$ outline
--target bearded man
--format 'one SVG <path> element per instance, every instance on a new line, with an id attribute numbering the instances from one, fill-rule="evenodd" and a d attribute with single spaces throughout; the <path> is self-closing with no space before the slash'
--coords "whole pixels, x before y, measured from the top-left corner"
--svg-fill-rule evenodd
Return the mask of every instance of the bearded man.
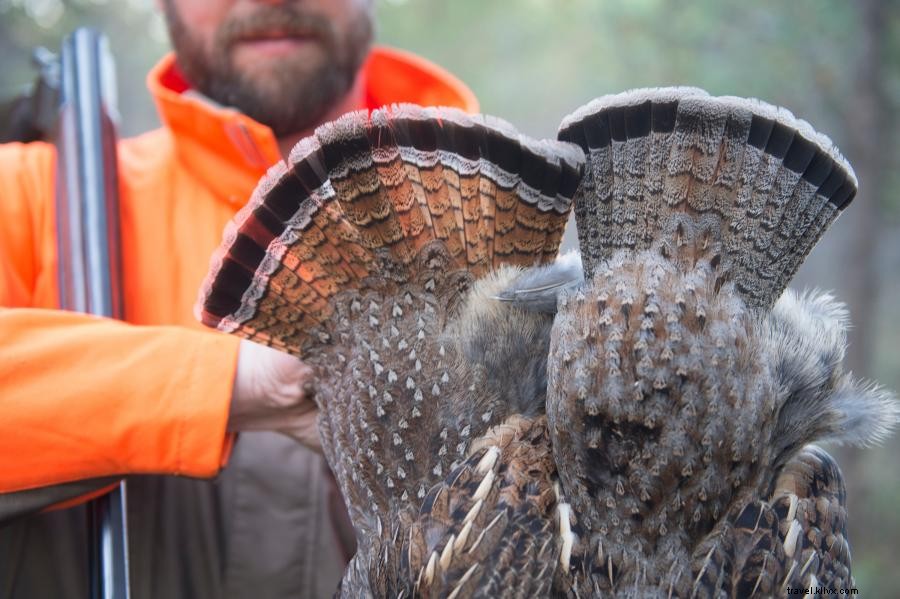
<path id="1" fill-rule="evenodd" d="M 260 176 L 318 125 L 347 111 L 397 102 L 450 105 L 476 111 L 475 98 L 461 83 L 439 68 L 407 53 L 372 46 L 372 0 L 313 0 L 286 2 L 164 0 L 163 6 L 174 50 L 149 73 L 148 84 L 158 106 L 163 128 L 119 143 L 120 202 L 126 324 L 57 310 L 53 147 L 41 143 L 0 146 L 0 316 L 0 491 L 33 511 L 43 508 L 40 490 L 128 473 L 130 568 L 133 598 L 330 597 L 353 550 L 353 537 L 321 456 L 303 446 L 317 444 L 308 368 L 291 357 L 198 327 L 191 309 L 224 225 L 247 200 Z M 85 597 L 89 587 L 83 507 L 19 517 L 0 528 L 0 598 Z"/>

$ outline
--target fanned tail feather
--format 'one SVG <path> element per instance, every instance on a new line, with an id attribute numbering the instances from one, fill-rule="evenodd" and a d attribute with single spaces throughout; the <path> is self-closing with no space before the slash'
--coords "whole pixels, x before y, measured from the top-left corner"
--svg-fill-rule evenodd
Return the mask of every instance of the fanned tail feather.
<path id="1" fill-rule="evenodd" d="M 480 276 L 500 264 L 536 265 L 555 257 L 574 191 L 580 181 L 583 158 L 579 149 L 569 144 L 525 138 L 497 118 L 467 115 L 455 109 L 397 105 L 383 109 L 350 113 L 317 129 L 314 135 L 297 144 L 288 163 L 275 165 L 261 182 L 250 201 L 226 230 L 222 246 L 213 257 L 210 274 L 203 286 L 197 308 L 198 317 L 204 324 L 300 355 L 311 340 L 309 333 L 333 314 L 329 300 L 339 292 L 370 284 L 370 278 L 406 278 L 417 254 L 432 240 L 444 243 L 455 264 L 447 265 Z"/>
<path id="2" fill-rule="evenodd" d="M 714 97 L 696 88 L 641 89 L 599 98 L 567 117 L 561 125 L 559 139 L 577 143 L 587 154 L 588 166 L 575 209 L 585 273 L 589 279 L 598 263 L 611 257 L 617 250 L 640 251 L 655 248 L 674 259 L 692 263 L 709 259 L 721 277 L 720 284 L 730 279 L 750 306 L 771 307 L 822 233 L 854 196 L 858 184 L 851 168 L 828 139 L 784 109 L 755 100 L 730 97 Z"/>

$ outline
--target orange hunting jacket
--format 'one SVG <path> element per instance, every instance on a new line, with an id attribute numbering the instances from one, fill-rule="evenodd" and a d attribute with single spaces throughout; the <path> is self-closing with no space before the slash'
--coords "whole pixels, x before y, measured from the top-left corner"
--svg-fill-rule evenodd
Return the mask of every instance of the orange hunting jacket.
<path id="1" fill-rule="evenodd" d="M 165 126 L 160 129 L 119 143 L 119 161 L 125 317 L 126 323 L 57 310 L 57 265 L 54 205 L 55 148 L 47 144 L 0 145 L 0 492 L 18 491 L 70 481 L 127 473 L 152 473 L 213 477 L 227 460 L 232 440 L 226 424 L 239 340 L 203 328 L 193 318 L 192 307 L 225 224 L 243 204 L 268 166 L 281 159 L 271 130 L 232 109 L 219 107 L 186 92 L 188 87 L 169 54 L 151 72 L 147 80 Z M 374 49 L 364 67 L 365 103 L 368 109 L 395 102 L 456 106 L 471 111 L 478 110 L 474 97 L 465 86 L 437 66 L 398 50 Z"/>

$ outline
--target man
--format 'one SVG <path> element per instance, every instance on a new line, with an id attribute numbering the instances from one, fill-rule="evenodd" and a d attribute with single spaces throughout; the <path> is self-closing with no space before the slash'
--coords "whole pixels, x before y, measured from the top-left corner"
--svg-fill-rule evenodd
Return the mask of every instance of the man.
<path id="1" fill-rule="evenodd" d="M 307 597 L 331 595 L 352 549 L 352 537 L 340 515 L 341 507 L 321 458 L 297 442 L 315 445 L 314 412 L 305 391 L 310 385 L 307 368 L 291 357 L 200 328 L 192 317 L 192 305 L 225 224 L 245 202 L 260 176 L 319 124 L 349 110 L 402 101 L 477 109 L 472 93 L 450 75 L 421 59 L 391 50 L 372 48 L 371 0 L 317 0 L 281 2 L 166 0 L 163 4 L 175 52 L 153 68 L 147 80 L 164 122 L 164 128 L 120 143 L 119 159 L 125 311 L 128 324 L 57 311 L 53 148 L 40 144 L 0 146 L 0 437 L 0 492 L 24 496 L 46 486 L 119 474 L 178 474 L 184 478 L 139 476 L 128 479 L 132 589 L 134 598 Z M 83 514 L 65 509 L 17 520 L 0 528 L 0 597 L 83 597 L 87 587 Z M 215 476 L 226 461 L 229 465 L 215 483 L 193 480 Z"/>

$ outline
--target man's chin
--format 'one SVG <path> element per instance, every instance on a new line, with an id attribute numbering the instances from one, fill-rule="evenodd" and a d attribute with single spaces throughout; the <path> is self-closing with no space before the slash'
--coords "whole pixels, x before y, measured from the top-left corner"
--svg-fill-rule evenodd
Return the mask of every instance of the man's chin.
<path id="1" fill-rule="evenodd" d="M 310 88 L 320 91 L 322 87 L 306 73 L 298 73 L 293 77 L 283 72 L 271 72 L 263 70 L 245 76 L 231 85 L 229 93 L 223 95 L 229 98 L 229 105 L 239 110 L 259 122 L 272 128 L 278 138 L 296 131 L 304 131 L 312 124 L 319 124 L 315 121 L 323 110 L 317 94 L 309 92 Z M 306 91 L 301 92 L 298 88 Z"/>

